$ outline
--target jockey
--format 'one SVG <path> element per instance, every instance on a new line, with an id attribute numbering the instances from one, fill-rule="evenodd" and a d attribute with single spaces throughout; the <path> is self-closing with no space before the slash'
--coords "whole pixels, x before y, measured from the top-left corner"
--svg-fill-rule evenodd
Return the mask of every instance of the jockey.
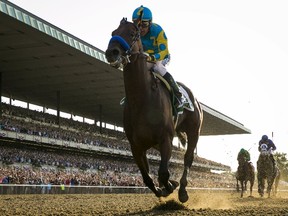
<path id="1" fill-rule="evenodd" d="M 177 100 L 176 104 L 177 110 L 179 114 L 183 113 L 183 103 L 184 99 L 182 93 L 181 93 L 178 85 L 175 81 L 171 74 L 166 70 L 166 66 L 170 60 L 170 54 L 168 48 L 168 43 L 166 35 L 164 31 L 161 26 L 153 22 L 152 21 L 152 12 L 148 8 L 141 5 L 141 6 L 135 9 L 133 13 L 132 18 L 133 22 L 139 27 L 144 52 L 146 52 L 148 56 L 147 59 L 147 66 L 149 70 L 152 69 L 163 77 L 169 84 L 172 88 Z"/>
<path id="2" fill-rule="evenodd" d="M 250 161 L 250 153 L 246 150 L 244 148 L 240 148 L 242 149 L 239 151 L 237 158 L 239 166 L 241 162 L 245 162 L 248 161 L 246 162 Z"/>
<path id="3" fill-rule="evenodd" d="M 267 145 L 262 145 L 266 147 L 266 151 L 271 151 L 271 152 L 276 150 L 276 147 L 274 143 L 271 139 L 269 139 L 267 135 L 263 135 L 260 141 L 259 142 L 258 150 L 261 151 L 261 146 L 262 144 L 266 144 Z M 274 168 L 276 163 L 272 153 L 270 155 L 271 159 L 273 162 Z"/>

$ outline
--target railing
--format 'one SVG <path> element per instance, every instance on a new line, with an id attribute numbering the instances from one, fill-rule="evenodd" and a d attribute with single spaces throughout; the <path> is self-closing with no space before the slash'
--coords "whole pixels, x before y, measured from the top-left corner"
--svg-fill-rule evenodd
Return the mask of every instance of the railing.
<path id="1" fill-rule="evenodd" d="M 151 191 L 146 187 L 123 186 L 83 186 L 61 185 L 33 185 L 11 184 L 0 184 L 0 193 L 1 195 L 8 194 L 96 194 L 127 193 L 151 193 Z"/>

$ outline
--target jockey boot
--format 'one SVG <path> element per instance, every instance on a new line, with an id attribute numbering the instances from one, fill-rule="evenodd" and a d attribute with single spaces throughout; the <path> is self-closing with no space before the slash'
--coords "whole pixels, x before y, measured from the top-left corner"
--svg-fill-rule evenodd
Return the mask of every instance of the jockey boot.
<path id="1" fill-rule="evenodd" d="M 169 84 L 170 85 L 177 100 L 177 103 L 176 101 L 175 105 L 177 109 L 178 114 L 182 114 L 183 112 L 184 99 L 182 93 L 181 93 L 178 85 L 175 81 L 172 76 L 169 72 L 166 72 L 164 76 L 163 77 Z"/>

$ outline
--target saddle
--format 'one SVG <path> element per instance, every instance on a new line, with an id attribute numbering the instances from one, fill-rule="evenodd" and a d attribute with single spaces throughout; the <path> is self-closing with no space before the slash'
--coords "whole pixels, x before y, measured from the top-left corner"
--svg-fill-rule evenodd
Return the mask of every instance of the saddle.
<path id="1" fill-rule="evenodd" d="M 177 115 L 177 110 L 175 106 L 174 105 L 173 101 L 176 100 L 177 100 L 175 95 L 174 94 L 171 87 L 167 81 L 160 75 L 158 73 L 152 72 L 155 78 L 159 79 L 167 88 L 169 91 L 171 95 L 171 100 L 173 108 L 173 114 L 176 115 Z M 183 108 L 187 110 L 192 112 L 194 111 L 194 107 L 192 102 L 186 90 L 180 85 L 178 85 L 179 87 L 179 89 L 182 94 L 184 98 Z"/>

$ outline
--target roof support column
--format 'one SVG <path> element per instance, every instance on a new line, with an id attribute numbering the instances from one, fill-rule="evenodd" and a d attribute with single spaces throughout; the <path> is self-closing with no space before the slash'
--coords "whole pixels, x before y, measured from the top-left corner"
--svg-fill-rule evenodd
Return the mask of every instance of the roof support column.
<path id="1" fill-rule="evenodd" d="M 0 117 L 2 117 L 2 72 L 0 72 Z"/>
<path id="2" fill-rule="evenodd" d="M 57 94 L 57 99 L 56 97 L 57 103 L 57 118 L 56 122 L 58 125 L 59 127 L 60 125 L 60 91 L 58 90 L 56 94 Z"/>
<path id="3" fill-rule="evenodd" d="M 99 127 L 99 131 L 101 135 L 102 133 L 102 104 L 100 104 L 99 107 L 99 124 L 100 122 Z"/>

